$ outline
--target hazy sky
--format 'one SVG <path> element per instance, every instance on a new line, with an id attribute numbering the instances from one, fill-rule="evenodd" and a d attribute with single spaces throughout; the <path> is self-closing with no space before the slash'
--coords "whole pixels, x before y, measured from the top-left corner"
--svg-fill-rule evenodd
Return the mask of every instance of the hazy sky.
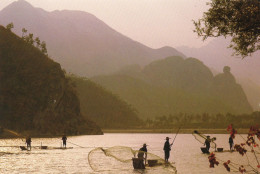
<path id="1" fill-rule="evenodd" d="M 158 48 L 164 46 L 170 46 L 174 47 L 181 46 L 200 47 L 203 43 L 193 31 L 194 27 L 192 20 L 202 17 L 203 12 L 208 9 L 206 2 L 210 0 L 25 0 L 34 6 L 42 8 L 48 11 L 68 9 L 69 10 L 79 10 L 88 12 L 94 15 L 119 32 L 133 39 L 153 48 Z M 0 0 L 0 11 L 6 6 L 15 1 L 16 0 Z"/>

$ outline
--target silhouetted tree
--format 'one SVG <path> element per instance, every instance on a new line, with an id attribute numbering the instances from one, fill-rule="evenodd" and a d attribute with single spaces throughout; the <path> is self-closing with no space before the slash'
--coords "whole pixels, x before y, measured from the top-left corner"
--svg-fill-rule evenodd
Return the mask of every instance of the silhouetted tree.
<path id="1" fill-rule="evenodd" d="M 40 37 L 36 37 L 35 39 L 36 47 L 39 48 L 40 48 L 41 44 L 41 42 L 39 38 Z"/>
<path id="2" fill-rule="evenodd" d="M 47 52 L 46 43 L 43 41 L 40 46 L 41 48 L 42 53 L 46 55 L 47 55 Z"/>
<path id="3" fill-rule="evenodd" d="M 24 27 L 22 30 L 22 37 L 23 39 L 25 35 L 27 32 L 27 31 Z"/>
<path id="4" fill-rule="evenodd" d="M 231 36 L 232 38 L 231 43 L 229 47 L 234 49 L 236 55 L 241 55 L 243 58 L 260 49 L 260 15 L 260 0 L 213 0 L 209 3 L 206 3 L 211 6 L 208 11 L 204 13 L 203 18 L 198 20 L 197 23 L 195 20 L 194 23 L 196 28 L 194 31 L 205 40 L 209 37 L 213 37 L 224 36 L 224 37 Z"/>
<path id="5" fill-rule="evenodd" d="M 10 23 L 6 25 L 6 29 L 10 31 L 14 28 L 14 27 L 13 23 Z"/>

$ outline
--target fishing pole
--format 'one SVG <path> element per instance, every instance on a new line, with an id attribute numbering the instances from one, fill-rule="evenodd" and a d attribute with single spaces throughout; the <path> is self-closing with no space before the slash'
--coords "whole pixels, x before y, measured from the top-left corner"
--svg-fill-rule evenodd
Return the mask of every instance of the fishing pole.
<path id="1" fill-rule="evenodd" d="M 23 141 L 25 140 L 23 140 L 24 136 L 12 130 L 11 130 L 4 128 L 3 129 L 3 130 L 8 132 L 18 137 Z"/>
<path id="2" fill-rule="evenodd" d="M 86 148 L 85 147 L 75 144 L 71 142 L 67 141 L 69 143 L 77 146 L 82 148 Z"/>
<path id="3" fill-rule="evenodd" d="M 178 134 L 180 129 L 182 128 L 180 127 L 179 127 L 175 136 L 171 144 L 171 146 L 172 146 Z"/>

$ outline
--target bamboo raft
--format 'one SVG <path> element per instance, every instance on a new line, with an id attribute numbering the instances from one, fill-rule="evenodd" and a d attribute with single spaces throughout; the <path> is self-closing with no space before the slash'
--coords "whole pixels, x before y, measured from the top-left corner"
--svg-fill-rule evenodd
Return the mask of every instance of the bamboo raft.
<path id="1" fill-rule="evenodd" d="M 48 146 L 50 147 L 46 146 L 33 146 L 31 148 L 47 149 L 49 150 L 52 149 L 63 149 L 64 150 L 69 149 L 73 149 L 73 147 L 54 147 Z M 28 150 L 26 146 L 10 146 L 13 147 L 20 147 L 21 150 Z"/>
<path id="2" fill-rule="evenodd" d="M 64 150 L 69 149 L 73 149 L 73 147 L 58 147 L 44 146 L 32 146 L 31 148 L 47 149 L 51 150 L 49 149 L 63 149 Z M 21 150 L 28 150 L 26 146 L 19 146 Z"/>

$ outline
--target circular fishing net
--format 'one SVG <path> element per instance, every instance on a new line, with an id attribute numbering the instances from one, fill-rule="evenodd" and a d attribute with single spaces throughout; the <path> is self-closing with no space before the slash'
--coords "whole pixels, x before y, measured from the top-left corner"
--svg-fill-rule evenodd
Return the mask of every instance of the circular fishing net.
<path id="1" fill-rule="evenodd" d="M 88 159 L 90 166 L 93 170 L 97 172 L 106 171 L 129 171 L 134 170 L 134 161 L 138 159 L 137 154 L 141 152 L 137 150 L 133 150 L 133 149 L 129 147 L 119 146 L 114 146 L 116 147 L 112 147 L 105 149 L 100 147 L 92 150 L 93 151 L 90 151 L 88 155 Z M 178 172 L 177 171 L 175 167 L 171 164 L 170 163 L 166 163 L 163 159 L 158 156 L 148 152 L 146 160 L 143 160 L 144 165 L 145 163 L 145 168 L 146 172 L 151 173 L 158 173 L 158 172 L 162 174 L 173 173 L 173 174 Z"/>
<path id="2" fill-rule="evenodd" d="M 203 144 L 204 144 L 206 139 L 207 139 L 207 136 L 203 134 L 202 134 L 195 130 L 192 134 L 195 138 L 196 140 Z M 210 148 L 214 149 L 215 150 L 217 146 L 215 142 L 213 142 L 217 139 L 214 137 L 209 140 L 211 140 L 210 143 Z"/>

